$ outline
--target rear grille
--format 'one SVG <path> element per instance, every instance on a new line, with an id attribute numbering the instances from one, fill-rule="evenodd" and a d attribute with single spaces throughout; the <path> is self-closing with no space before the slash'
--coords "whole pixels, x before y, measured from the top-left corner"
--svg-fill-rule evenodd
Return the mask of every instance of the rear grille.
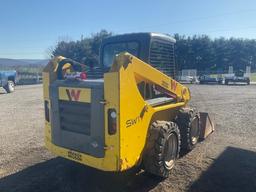
<path id="1" fill-rule="evenodd" d="M 90 79 L 96 79 L 103 78 L 103 75 L 104 73 L 102 68 L 94 68 L 96 69 L 91 69 L 88 71 L 87 72 L 87 78 Z"/>
<path id="2" fill-rule="evenodd" d="M 174 77 L 175 75 L 175 71 L 174 52 L 174 44 L 169 42 L 153 41 L 151 45 L 150 54 L 150 64 L 154 67 L 161 71 L 167 75 L 171 77 Z"/>
<path id="3" fill-rule="evenodd" d="M 64 130 L 85 134 L 89 136 L 90 134 L 90 130 L 91 124 L 90 126 L 91 113 L 90 115 L 91 109 L 91 104 L 87 103 L 76 102 L 68 101 L 64 101 L 60 100 L 59 103 L 60 123 L 60 128 Z"/>

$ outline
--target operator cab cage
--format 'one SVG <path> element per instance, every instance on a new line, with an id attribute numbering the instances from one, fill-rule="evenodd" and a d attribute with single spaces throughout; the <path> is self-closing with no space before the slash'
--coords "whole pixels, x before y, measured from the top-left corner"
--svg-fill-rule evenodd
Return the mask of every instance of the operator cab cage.
<path id="1" fill-rule="evenodd" d="M 174 49 L 174 45 L 176 40 L 168 35 L 157 33 L 131 33 L 133 34 L 116 35 L 103 40 L 100 50 L 100 67 L 104 72 L 108 72 L 113 62 L 114 57 L 121 52 L 126 51 L 135 56 L 159 70 L 169 76 L 175 78 L 175 68 Z"/>

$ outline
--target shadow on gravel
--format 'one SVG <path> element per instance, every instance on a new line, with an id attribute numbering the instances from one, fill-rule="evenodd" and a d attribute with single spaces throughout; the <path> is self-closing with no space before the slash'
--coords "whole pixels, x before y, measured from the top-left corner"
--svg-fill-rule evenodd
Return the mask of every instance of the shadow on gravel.
<path id="1" fill-rule="evenodd" d="M 197 181 L 193 183 L 189 191 L 194 192 L 225 192 L 241 192 L 241 191 L 245 192 L 249 192 L 256 191 L 256 153 L 251 151 L 240 149 L 238 148 L 228 147 L 214 162 L 207 171 L 203 173 Z"/>
<path id="2" fill-rule="evenodd" d="M 157 178 L 153 177 L 143 172 L 138 174 L 134 171 L 120 174 L 99 171 L 61 158 L 55 158 L 35 165 L 27 168 L 21 171 L 6 177 L 0 179 L 0 191 L 9 192 L 17 191 L 22 192 L 28 192 L 32 191 L 35 192 L 50 192 L 54 191 L 63 192 L 61 191 L 70 192 L 91 191 L 95 192 L 116 191 L 148 191 L 156 186 L 162 181 Z"/>

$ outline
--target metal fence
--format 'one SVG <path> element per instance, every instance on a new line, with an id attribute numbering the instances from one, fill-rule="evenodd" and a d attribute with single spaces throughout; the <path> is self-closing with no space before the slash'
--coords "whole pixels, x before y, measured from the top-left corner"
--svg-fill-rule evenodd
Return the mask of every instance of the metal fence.
<path id="1" fill-rule="evenodd" d="M 34 84 L 38 84 L 42 83 L 42 73 L 35 73 L 23 72 L 19 72 L 18 75 L 18 83 L 16 84 L 23 85 Z"/>

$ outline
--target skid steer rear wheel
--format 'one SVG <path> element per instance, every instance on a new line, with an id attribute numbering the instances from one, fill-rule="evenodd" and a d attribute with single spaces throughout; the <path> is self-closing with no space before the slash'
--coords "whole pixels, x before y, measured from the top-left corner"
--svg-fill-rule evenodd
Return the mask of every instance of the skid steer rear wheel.
<path id="1" fill-rule="evenodd" d="M 147 142 L 143 158 L 143 164 L 145 171 L 158 176 L 165 178 L 169 176 L 169 172 L 173 167 L 175 161 L 178 157 L 180 149 L 180 135 L 179 130 L 177 124 L 173 122 L 161 121 L 156 121 L 151 125 Z"/>
<path id="2" fill-rule="evenodd" d="M 178 115 L 176 121 L 180 129 L 181 139 L 181 150 L 186 151 L 191 151 L 195 146 L 198 143 L 200 134 L 200 123 L 199 114 L 195 109 L 189 108 L 184 108 L 180 110 Z"/>

